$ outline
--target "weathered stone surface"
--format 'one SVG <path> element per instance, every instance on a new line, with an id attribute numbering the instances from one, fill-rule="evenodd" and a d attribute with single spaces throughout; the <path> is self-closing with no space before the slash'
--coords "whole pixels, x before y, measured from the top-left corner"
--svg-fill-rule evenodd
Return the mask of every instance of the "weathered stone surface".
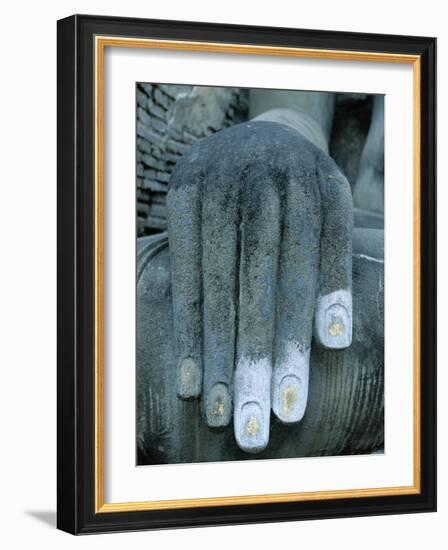
<path id="1" fill-rule="evenodd" d="M 154 116 L 151 120 L 152 128 L 161 134 L 165 133 L 167 129 L 166 123 L 160 119 Z"/>
<path id="2" fill-rule="evenodd" d="M 138 216 L 137 219 L 137 228 L 138 234 L 140 234 L 144 232 L 146 225 L 146 219 L 142 217 Z"/>
<path id="3" fill-rule="evenodd" d="M 166 153 L 164 156 L 165 160 L 168 162 L 175 164 L 179 159 L 181 155 L 180 154 L 172 153 Z"/>
<path id="4" fill-rule="evenodd" d="M 166 206 L 161 204 L 153 203 L 148 207 L 148 212 L 149 212 L 151 216 L 159 217 L 165 219 L 166 219 Z"/>
<path id="5" fill-rule="evenodd" d="M 194 129 L 183 126 L 184 112 L 180 117 L 174 111 L 173 104 L 192 94 L 196 97 L 195 103 L 200 103 L 202 91 L 196 92 L 193 86 L 138 83 L 137 88 L 137 136 L 146 141 L 138 141 L 136 155 L 138 163 L 145 162 L 147 171 L 154 170 L 152 174 L 145 174 L 145 179 L 156 181 L 155 170 L 159 172 L 158 181 L 167 183 L 172 169 L 182 154 L 186 152 L 192 143 L 223 128 L 245 119 L 247 112 L 247 94 L 245 90 L 241 91 L 222 92 L 214 88 L 210 89 L 206 102 L 211 105 L 221 113 L 222 124 L 211 123 L 211 127 L 206 127 L 201 135 L 193 135 Z M 223 94 L 230 97 L 228 108 L 223 111 L 221 98 Z M 150 228 L 145 226 L 144 232 L 159 231 L 159 227 Z M 156 166 L 145 154 L 162 163 Z M 149 203 L 154 199 L 148 198 Z"/>
<path id="6" fill-rule="evenodd" d="M 157 191 L 166 193 L 168 189 L 167 185 L 154 180 L 146 179 L 146 177 L 143 181 L 143 187 L 144 189 L 148 189 L 152 191 Z"/>
<path id="7" fill-rule="evenodd" d="M 138 459 L 140 464 L 181 463 L 211 461 L 283 458 L 366 453 L 381 447 L 384 440 L 384 382 L 383 285 L 384 267 L 382 255 L 383 232 L 377 231 L 366 240 L 366 231 L 360 237 L 356 228 L 354 232 L 353 271 L 354 329 L 352 347 L 342 351 L 323 350 L 316 346 L 312 347 L 310 365 L 310 391 L 306 413 L 300 423 L 287 426 L 273 417 L 268 447 L 258 455 L 252 455 L 238 449 L 231 426 L 218 432 L 210 430 L 202 420 L 201 403 L 197 401 L 183 401 L 176 396 L 176 357 L 174 350 L 172 323 L 170 262 L 166 236 L 148 237 L 139 240 L 138 246 L 137 375 Z M 357 242 L 368 242 L 367 248 L 357 249 Z"/>
<path id="8" fill-rule="evenodd" d="M 156 87 L 154 91 L 154 97 L 157 102 L 166 110 L 167 110 L 171 103 L 171 102 L 169 98 L 166 94 L 162 92 L 160 87 Z"/>
<path id="9" fill-rule="evenodd" d="M 160 204 L 166 204 L 166 198 L 167 196 L 166 191 L 162 192 L 158 192 L 156 191 L 152 193 L 152 202 Z"/>
<path id="10" fill-rule="evenodd" d="M 176 101 L 171 106 L 168 116 L 169 123 L 171 127 L 175 127 L 181 131 L 185 129 L 192 134 L 199 136 L 206 136 L 210 130 L 217 131 L 225 126 L 225 122 L 226 114 L 229 109 L 235 90 L 231 88 L 213 88 L 203 86 L 199 87 L 194 87 L 191 91 L 178 96 Z"/>
<path id="11" fill-rule="evenodd" d="M 280 90 L 259 89 L 251 89 L 249 93 L 250 117 L 252 119 L 265 113 L 270 110 L 281 109 L 289 109 L 298 113 L 303 113 L 314 121 L 320 129 L 324 136 L 327 142 L 329 141 L 333 119 L 335 94 L 324 92 L 307 92 Z"/>
<path id="12" fill-rule="evenodd" d="M 156 104 L 150 99 L 148 99 L 148 109 L 151 114 L 159 118 L 163 121 L 165 121 L 166 117 L 166 110 L 161 107 L 160 105 Z"/>
<path id="13" fill-rule="evenodd" d="M 143 124 L 147 126 L 152 126 L 152 120 L 147 111 L 143 109 L 139 106 L 137 109 L 137 116 L 139 121 Z"/>
<path id="14" fill-rule="evenodd" d="M 151 154 L 151 143 L 145 139 L 141 138 L 138 138 L 137 141 L 137 149 L 148 154 Z"/>
<path id="15" fill-rule="evenodd" d="M 165 230 L 167 226 L 167 224 L 166 219 L 161 218 L 159 217 L 148 215 L 146 218 L 146 227 L 152 228 L 153 227 L 157 228 L 161 230 Z"/>
<path id="16" fill-rule="evenodd" d="M 140 214 L 148 214 L 150 210 L 150 206 L 146 203 L 143 203 L 138 201 L 137 204 L 137 212 Z"/>
<path id="17" fill-rule="evenodd" d="M 195 136 L 189 132 L 185 130 L 183 133 L 183 136 L 185 143 L 192 145 L 193 144 L 198 140 L 198 137 Z"/>
<path id="18" fill-rule="evenodd" d="M 137 135 L 138 135 L 146 139 L 151 143 L 156 145 L 160 144 L 161 139 L 159 135 L 153 131 L 147 126 L 146 126 L 140 122 L 137 122 Z"/>
<path id="19" fill-rule="evenodd" d="M 144 179 L 148 179 L 150 180 L 155 178 L 156 174 L 156 170 L 152 169 L 145 169 L 143 173 L 143 175 Z"/>
<path id="20" fill-rule="evenodd" d="M 190 187 L 187 193 L 179 192 L 179 204 L 174 209 L 180 231 L 169 232 L 176 235 L 195 235 L 199 226 L 199 242 L 202 249 L 202 263 L 196 271 L 189 268 L 196 262 L 197 246 L 186 240 L 170 259 L 186 270 L 183 276 L 187 286 L 179 294 L 178 279 L 173 276 L 174 326 L 186 331 L 187 355 L 181 353 L 179 362 L 179 341 L 177 341 L 177 381 L 171 380 L 183 397 L 197 397 L 202 389 L 197 385 L 193 396 L 189 379 L 213 358 L 213 369 L 204 372 L 205 394 L 202 398 L 202 413 L 210 427 L 222 427 L 229 423 L 234 398 L 235 437 L 241 450 L 262 453 L 269 440 L 269 423 L 262 417 L 269 408 L 269 381 L 272 371 L 280 378 L 273 388 L 273 411 L 284 424 L 304 418 L 308 390 L 309 330 L 314 305 L 309 309 L 319 291 L 316 319 L 316 333 L 321 344 L 334 348 L 347 346 L 351 340 L 351 283 L 352 263 L 349 215 L 352 205 L 340 197 L 340 189 L 347 187 L 346 182 L 329 158 L 318 154 L 314 156 L 315 167 L 305 161 L 308 146 L 293 144 L 299 166 L 281 156 L 290 143 L 277 147 L 273 128 L 258 143 L 253 137 L 261 128 L 256 124 L 240 143 L 237 138 L 226 150 L 221 131 L 214 153 L 210 157 L 210 138 L 205 152 L 196 144 L 190 151 L 184 134 L 189 131 L 182 121 L 186 110 L 178 109 L 177 116 L 167 117 L 168 123 L 164 128 L 161 117 L 151 118 L 151 125 L 161 133 L 160 149 L 166 162 L 166 154 L 172 154 L 169 141 L 184 145 L 183 157 L 174 167 L 174 176 Z M 288 332 L 294 327 L 294 348 L 275 349 L 275 363 L 271 364 L 267 342 L 273 341 L 270 318 L 280 314 L 286 319 L 275 338 L 289 342 Z M 233 94 L 220 124 L 205 124 L 200 131 L 194 130 L 190 136 L 206 137 L 233 122 L 239 95 Z M 187 325 L 178 322 L 176 311 L 182 310 L 182 301 L 189 307 L 194 304 L 202 306 L 206 321 L 204 325 L 204 346 L 195 332 L 188 334 L 189 328 L 201 329 L 201 315 L 184 316 Z M 353 256 L 354 261 L 369 261 L 382 265 L 382 260 L 369 255 L 372 229 L 358 238 L 358 247 L 361 251 Z M 151 192 L 151 203 L 147 224 L 163 227 L 166 206 Z M 238 255 L 239 291 L 238 318 L 231 314 L 235 265 L 227 260 L 232 253 Z M 204 271 L 202 302 L 191 295 L 188 285 L 202 275 Z M 291 289 L 297 285 L 298 281 L 308 281 L 298 299 L 291 299 Z M 369 227 L 378 221 L 362 211 L 357 216 Z M 278 237 L 279 203 L 282 203 L 282 230 L 282 248 Z M 318 230 L 322 226 L 320 245 L 304 228 Z M 171 162 L 159 171 L 166 183 L 172 167 Z M 238 332 L 237 347 L 228 346 L 232 330 Z M 331 122 L 332 116 L 317 108 L 315 115 Z M 227 377 L 226 364 L 238 366 L 234 376 Z M 194 223 L 198 203 L 200 207 L 202 226 Z M 304 189 L 296 204 L 289 201 L 298 189 Z M 303 356 L 304 370 L 298 371 L 299 358 L 291 359 L 294 354 Z M 288 261 L 282 265 L 283 245 L 286 241 Z M 327 342 L 318 331 L 328 331 L 333 340 Z M 179 93 L 180 104 L 194 93 Z M 319 189 L 318 198 L 311 192 L 313 180 Z M 207 190 L 205 203 L 194 198 Z M 270 144 L 262 157 L 257 157 L 264 144 Z M 275 293 L 268 281 L 276 281 L 279 291 Z M 201 98 L 196 99 L 191 110 L 201 107 Z M 334 311 L 334 318 L 327 319 L 325 311 Z M 214 329 L 214 317 L 224 328 Z M 250 190 L 251 179 L 261 187 Z M 155 395 L 156 407 L 160 416 L 159 396 Z M 291 172 L 278 170 L 279 166 L 292 168 Z M 248 160 L 247 151 L 253 154 L 255 146 L 256 155 Z M 280 249 L 280 260 L 276 260 L 275 249 Z M 244 169 L 226 173 L 236 166 Z M 195 349 L 204 349 L 203 358 Z M 296 253 L 298 262 L 289 260 Z M 151 104 L 156 101 L 154 87 Z M 279 157 L 269 157 L 273 150 Z M 171 262 L 171 273 L 177 269 Z M 381 292 L 383 279 L 378 279 Z M 287 370 L 294 365 L 293 375 Z M 319 266 L 315 263 L 320 251 Z M 258 386 L 261 394 L 253 393 Z M 176 107 L 170 106 L 170 116 Z M 324 304 L 319 315 L 320 301 Z M 350 325 L 350 331 L 341 333 Z M 261 406 L 265 397 L 267 406 Z M 225 309 L 230 303 L 230 313 Z"/>
<path id="21" fill-rule="evenodd" d="M 186 87 L 187 86 L 175 85 L 166 85 L 163 84 L 159 85 L 160 89 L 166 94 L 173 99 L 176 99 L 178 95 L 184 91 Z"/>
<path id="22" fill-rule="evenodd" d="M 150 194 L 146 191 L 142 190 L 141 188 L 137 188 L 137 200 L 146 204 L 147 204 L 149 197 L 150 199 Z"/>
<path id="23" fill-rule="evenodd" d="M 202 366 L 206 421 L 215 426 L 217 421 L 206 416 L 215 407 L 208 404 L 218 383 L 230 388 L 235 365 L 234 419 L 238 444 L 249 451 L 249 442 L 241 431 L 247 420 L 259 426 L 252 451 L 258 451 L 266 445 L 269 432 L 270 389 L 270 368 L 280 383 L 287 377 L 295 395 L 300 395 L 288 409 L 289 421 L 298 421 L 305 410 L 307 391 L 308 371 L 298 372 L 300 362 L 290 359 L 295 354 L 307 354 L 311 343 L 313 315 L 317 296 L 327 297 L 322 306 L 337 311 L 338 322 L 345 334 L 319 338 L 324 346 L 342 348 L 351 342 L 351 253 L 352 205 L 349 185 L 332 160 L 296 130 L 276 122 L 252 121 L 222 131 L 194 145 L 177 163 L 172 175 L 168 197 L 170 246 L 172 262 L 174 327 L 180 366 L 187 357 Z M 327 331 L 331 318 L 324 315 L 316 331 Z M 238 311 L 238 334 L 235 333 L 235 311 Z M 257 404 L 256 410 L 248 407 L 248 403 Z M 236 279 L 239 285 L 238 294 L 235 287 Z"/>
<path id="24" fill-rule="evenodd" d="M 189 150 L 189 146 L 184 144 L 184 143 L 171 139 L 167 140 L 167 145 L 171 150 L 180 155 L 184 154 L 185 152 Z"/>
<path id="25" fill-rule="evenodd" d="M 147 83 L 139 83 L 139 86 L 145 91 L 148 96 L 151 96 L 153 88 L 153 87 L 151 84 Z"/>
<path id="26" fill-rule="evenodd" d="M 376 95 L 374 99 L 371 124 L 362 154 L 359 168 L 359 172 L 353 194 L 355 207 L 366 209 L 380 213 L 384 212 L 384 96 L 380 95 Z"/>
<path id="27" fill-rule="evenodd" d="M 166 172 L 162 172 L 158 171 L 156 174 L 156 179 L 161 182 L 168 183 L 170 179 L 170 174 Z"/>
<path id="28" fill-rule="evenodd" d="M 354 223 L 356 227 L 370 228 L 375 229 L 384 229 L 384 218 L 381 213 L 373 212 L 372 211 L 354 208 Z"/>
<path id="29" fill-rule="evenodd" d="M 156 203 L 159 204 L 166 204 L 166 191 L 158 192 L 157 191 L 153 191 L 151 195 L 151 201 Z"/>
<path id="30" fill-rule="evenodd" d="M 160 160 L 166 160 L 164 154 L 160 148 L 156 146 L 153 146 L 151 152 L 154 157 Z"/>
<path id="31" fill-rule="evenodd" d="M 145 124 L 137 119 L 137 135 L 145 139 L 157 148 L 151 151 L 151 156 L 166 163 L 164 170 L 169 173 L 179 158 L 193 143 L 215 132 L 211 125 L 202 124 L 203 134 L 194 135 L 193 130 L 183 123 L 184 113 L 179 120 L 173 117 L 174 109 L 173 105 L 178 99 L 196 93 L 193 86 L 167 85 L 153 85 L 142 83 L 137 86 L 137 104 L 146 111 L 151 120 L 145 119 Z M 336 94 L 336 107 L 330 145 L 330 151 L 353 187 L 356 180 L 360 156 L 368 126 L 370 114 L 370 98 L 364 94 Z M 249 107 L 249 90 L 233 90 L 220 129 L 247 120 Z M 163 120 L 149 112 L 147 99 L 143 108 L 143 98 L 148 98 L 165 110 L 165 119 L 169 123 L 165 126 Z M 214 106 L 218 105 L 218 111 L 223 111 L 216 98 L 211 97 L 211 102 Z M 137 161 L 141 162 L 143 150 L 137 149 Z M 152 175 L 149 179 L 155 179 Z"/>
<path id="32" fill-rule="evenodd" d="M 137 102 L 138 106 L 139 106 L 144 109 L 146 108 L 148 99 L 148 96 L 139 89 L 137 88 L 136 94 Z"/>
<path id="33" fill-rule="evenodd" d="M 145 165 L 156 170 L 160 170 L 160 171 L 164 170 L 165 166 L 165 164 L 161 161 L 156 159 L 150 155 L 146 154 L 142 154 L 142 160 Z"/>

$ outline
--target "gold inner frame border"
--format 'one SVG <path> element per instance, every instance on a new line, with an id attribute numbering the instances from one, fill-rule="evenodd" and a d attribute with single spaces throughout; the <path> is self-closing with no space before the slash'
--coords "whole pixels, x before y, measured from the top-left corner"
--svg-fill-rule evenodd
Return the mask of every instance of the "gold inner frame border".
<path id="1" fill-rule="evenodd" d="M 421 285 L 421 208 L 420 188 L 421 146 L 420 142 L 421 112 L 421 56 L 399 54 L 254 45 L 133 38 L 114 36 L 96 36 L 94 41 L 95 123 L 95 203 L 94 207 L 95 219 L 95 259 L 94 291 L 95 295 L 94 346 L 95 449 L 94 470 L 95 513 L 141 511 L 270 503 L 278 503 L 417 494 L 421 493 L 421 425 L 420 420 L 421 398 L 420 378 L 421 368 L 420 345 Z M 295 57 L 319 59 L 413 64 L 413 299 L 414 303 L 413 346 L 413 485 L 407 486 L 286 493 L 131 502 L 108 503 L 104 501 L 104 280 L 104 56 L 106 47 L 136 48 L 242 54 Z"/>

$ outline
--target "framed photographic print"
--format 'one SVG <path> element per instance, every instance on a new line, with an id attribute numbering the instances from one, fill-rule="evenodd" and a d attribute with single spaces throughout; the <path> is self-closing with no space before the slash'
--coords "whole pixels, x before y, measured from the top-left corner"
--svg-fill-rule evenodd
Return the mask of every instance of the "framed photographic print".
<path id="1" fill-rule="evenodd" d="M 58 22 L 58 527 L 72 534 L 433 511 L 436 507 L 435 105 L 436 42 L 433 38 L 379 35 L 76 15 Z"/>

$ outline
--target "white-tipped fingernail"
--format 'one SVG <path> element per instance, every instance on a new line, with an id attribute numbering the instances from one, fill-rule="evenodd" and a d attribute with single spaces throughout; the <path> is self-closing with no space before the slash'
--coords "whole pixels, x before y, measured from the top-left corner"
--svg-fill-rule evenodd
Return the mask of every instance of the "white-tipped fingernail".
<path id="1" fill-rule="evenodd" d="M 224 383 L 217 383 L 212 388 L 206 397 L 206 403 L 205 412 L 207 423 L 209 427 L 223 427 L 229 425 L 231 414 L 231 400 L 228 388 Z"/>
<path id="2" fill-rule="evenodd" d="M 324 296 L 319 297 L 316 310 L 315 319 L 315 336 L 320 343 L 327 348 L 336 349 L 342 349 L 351 345 L 352 339 L 352 298 L 351 291 L 343 290 L 339 290 Z"/>
<path id="3" fill-rule="evenodd" d="M 265 416 L 259 404 L 254 402 L 250 402 L 243 405 L 240 412 L 239 427 L 235 433 L 238 445 L 241 449 L 247 452 L 256 453 L 261 451 L 266 448 L 269 440 L 269 422 L 266 422 Z"/>
<path id="4" fill-rule="evenodd" d="M 272 382 L 272 407 L 274 412 L 278 419 L 285 423 L 294 423 L 299 421 L 303 418 L 306 408 L 308 396 L 309 372 L 309 365 L 310 349 L 302 351 L 300 347 L 293 342 L 287 342 L 275 366 Z"/>
<path id="5" fill-rule="evenodd" d="M 201 390 L 202 375 L 200 366 L 198 364 L 193 358 L 186 358 L 181 361 L 178 370 L 177 394 L 180 399 L 194 399 L 200 396 Z"/>
<path id="6" fill-rule="evenodd" d="M 269 441 L 270 419 L 270 390 L 272 369 L 270 360 L 266 359 L 252 360 L 244 358 L 239 361 L 235 372 L 234 383 L 234 433 L 238 446 L 244 451 L 251 453 L 257 453 L 265 449 Z"/>
<path id="7" fill-rule="evenodd" d="M 334 304 L 327 309 L 325 313 L 325 325 L 324 329 L 326 332 L 327 345 L 333 348 L 343 348 L 349 346 L 351 342 L 350 322 L 348 313 L 345 307 L 338 304 Z"/>

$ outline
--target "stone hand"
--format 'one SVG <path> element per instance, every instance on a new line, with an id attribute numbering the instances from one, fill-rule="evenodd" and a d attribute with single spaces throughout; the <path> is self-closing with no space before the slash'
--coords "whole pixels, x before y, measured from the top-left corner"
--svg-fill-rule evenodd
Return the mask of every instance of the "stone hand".
<path id="1" fill-rule="evenodd" d="M 239 448 L 249 452 L 259 452 L 269 443 L 270 409 L 284 423 L 299 422 L 305 413 L 308 391 L 309 361 L 314 319 L 314 338 L 326 348 L 340 349 L 350 345 L 352 329 L 352 201 L 349 185 L 332 160 L 296 130 L 278 122 L 251 121 L 220 132 L 194 145 L 178 162 L 172 175 L 168 195 L 168 227 L 172 281 L 174 329 L 178 361 L 177 394 L 181 399 L 194 399 L 201 395 L 204 418 L 210 428 L 222 428 L 230 423 L 233 411 L 234 433 Z"/>

